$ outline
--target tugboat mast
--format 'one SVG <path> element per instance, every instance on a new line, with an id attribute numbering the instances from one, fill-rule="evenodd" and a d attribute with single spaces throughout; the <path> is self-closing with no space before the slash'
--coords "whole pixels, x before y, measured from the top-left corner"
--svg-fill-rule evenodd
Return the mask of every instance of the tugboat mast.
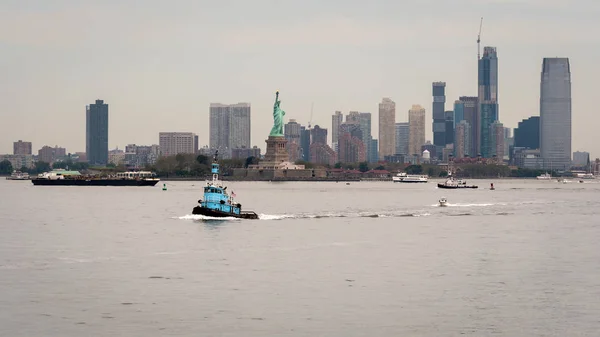
<path id="1" fill-rule="evenodd" d="M 216 184 L 218 181 L 219 170 L 218 157 L 218 150 L 216 150 L 213 160 L 211 172 L 212 172 L 212 177 L 213 185 L 217 185 Z"/>

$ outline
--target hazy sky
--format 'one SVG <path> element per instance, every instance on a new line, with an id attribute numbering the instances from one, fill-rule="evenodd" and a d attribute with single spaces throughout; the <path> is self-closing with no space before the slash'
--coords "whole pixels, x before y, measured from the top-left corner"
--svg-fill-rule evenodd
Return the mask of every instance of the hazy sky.
<path id="1" fill-rule="evenodd" d="M 396 121 L 407 121 L 407 113 L 412 104 L 422 104 L 427 110 L 427 139 L 431 139 L 431 81 L 446 81 L 447 111 L 459 95 L 476 95 L 477 77 L 477 52 L 476 41 L 480 17 L 484 17 L 482 46 L 497 46 L 499 61 L 499 98 L 501 122 L 513 129 L 521 119 L 539 114 L 540 71 L 543 57 L 570 57 L 572 75 L 573 119 L 573 150 L 587 150 L 600 157 L 600 142 L 595 134 L 600 122 L 597 96 L 600 79 L 600 0 L 418 0 L 360 0 L 243 0 L 103 1 L 67 0 L 0 0 L 0 153 L 11 153 L 13 140 L 32 140 L 35 153 L 44 145 L 67 147 L 68 152 L 85 151 L 85 106 L 100 98 L 109 104 L 109 146 L 123 148 L 127 143 L 157 144 L 159 131 L 191 131 L 199 134 L 201 144 L 208 144 L 208 112 L 210 102 L 230 103 L 247 102 L 252 103 L 252 143 L 263 148 L 272 124 L 272 105 L 275 90 L 279 89 L 286 118 L 294 118 L 305 125 L 310 120 L 310 106 L 314 102 L 313 123 L 331 129 L 331 115 L 335 110 L 373 112 L 373 135 L 377 138 L 377 107 L 382 97 L 391 97 L 396 103 Z"/>

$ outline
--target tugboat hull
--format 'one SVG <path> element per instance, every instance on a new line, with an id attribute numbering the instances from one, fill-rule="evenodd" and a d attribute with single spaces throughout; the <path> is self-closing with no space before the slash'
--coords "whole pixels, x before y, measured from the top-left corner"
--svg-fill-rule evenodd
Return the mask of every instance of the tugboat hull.
<path id="1" fill-rule="evenodd" d="M 438 182 L 438 188 L 449 189 L 474 189 L 478 188 L 478 186 L 474 186 L 458 185 L 454 185 L 448 186 L 450 185 L 440 184 Z"/>
<path id="2" fill-rule="evenodd" d="M 160 181 L 157 179 L 138 179 L 140 180 L 132 179 L 58 179 L 54 180 L 48 179 L 41 179 L 35 178 L 30 181 L 36 186 L 154 186 Z"/>
<path id="3" fill-rule="evenodd" d="M 238 214 L 227 212 L 225 212 L 200 206 L 197 206 L 193 208 L 192 214 L 197 215 L 201 215 L 205 216 L 221 218 L 230 217 L 245 219 L 259 219 L 258 215 L 254 212 L 250 211 L 243 211 Z"/>

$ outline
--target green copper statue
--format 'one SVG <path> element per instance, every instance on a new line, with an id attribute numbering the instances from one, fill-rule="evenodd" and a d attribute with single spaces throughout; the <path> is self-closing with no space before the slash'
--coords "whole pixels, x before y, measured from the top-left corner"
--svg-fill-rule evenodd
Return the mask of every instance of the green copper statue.
<path id="1" fill-rule="evenodd" d="M 280 107 L 280 103 L 282 102 L 278 99 L 279 93 L 279 91 L 276 92 L 276 97 L 274 105 L 273 110 L 274 123 L 269 136 L 283 136 L 283 118 L 285 115 L 285 111 L 283 111 Z"/>

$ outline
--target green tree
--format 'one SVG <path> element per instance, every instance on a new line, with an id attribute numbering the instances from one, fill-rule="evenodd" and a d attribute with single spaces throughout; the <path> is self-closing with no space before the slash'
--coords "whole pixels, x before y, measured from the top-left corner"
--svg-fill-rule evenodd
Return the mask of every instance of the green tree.
<path id="1" fill-rule="evenodd" d="M 30 173 L 41 173 L 51 171 L 51 167 L 49 163 L 41 161 L 37 161 L 39 162 L 36 162 L 34 167 L 31 171 L 30 169 Z"/>
<path id="2" fill-rule="evenodd" d="M 431 177 L 433 177 L 435 174 L 434 169 L 430 167 L 427 172 L 428 172 L 428 176 Z"/>
<path id="3" fill-rule="evenodd" d="M 360 162 L 359 165 L 359 171 L 361 172 L 365 172 L 369 171 L 368 162 L 364 161 L 365 162 Z"/>
<path id="4" fill-rule="evenodd" d="M 378 166 L 374 169 L 379 170 L 386 170 L 385 166 L 381 165 Z"/>
<path id="5" fill-rule="evenodd" d="M 210 165 L 209 157 L 208 157 L 204 155 L 199 155 L 196 157 L 196 161 L 200 164 L 205 165 Z"/>
<path id="6" fill-rule="evenodd" d="M 175 157 L 176 156 L 161 156 L 157 161 L 155 165 L 157 173 L 157 174 L 161 175 L 165 175 L 174 174 L 177 166 L 177 161 Z"/>
<path id="7" fill-rule="evenodd" d="M 408 174 L 422 174 L 423 170 L 422 166 L 420 165 L 411 165 L 407 167 L 406 166 L 405 172 Z"/>
<path id="8" fill-rule="evenodd" d="M 446 177 L 448 176 L 448 172 L 444 170 L 443 170 L 439 173 L 439 177 Z"/>
<path id="9" fill-rule="evenodd" d="M 248 168 L 249 165 L 257 165 L 259 162 L 258 158 L 257 158 L 253 156 L 249 156 L 251 157 L 247 157 L 245 161 L 244 168 Z"/>
<path id="10" fill-rule="evenodd" d="M 13 168 L 11 162 L 7 160 L 4 160 L 0 162 L 0 174 L 3 175 L 7 175 L 12 173 L 13 172 Z"/>
<path id="11" fill-rule="evenodd" d="M 337 162 L 336 164 L 335 162 L 334 168 L 336 169 L 340 169 L 342 168 L 342 164 L 341 162 Z"/>

